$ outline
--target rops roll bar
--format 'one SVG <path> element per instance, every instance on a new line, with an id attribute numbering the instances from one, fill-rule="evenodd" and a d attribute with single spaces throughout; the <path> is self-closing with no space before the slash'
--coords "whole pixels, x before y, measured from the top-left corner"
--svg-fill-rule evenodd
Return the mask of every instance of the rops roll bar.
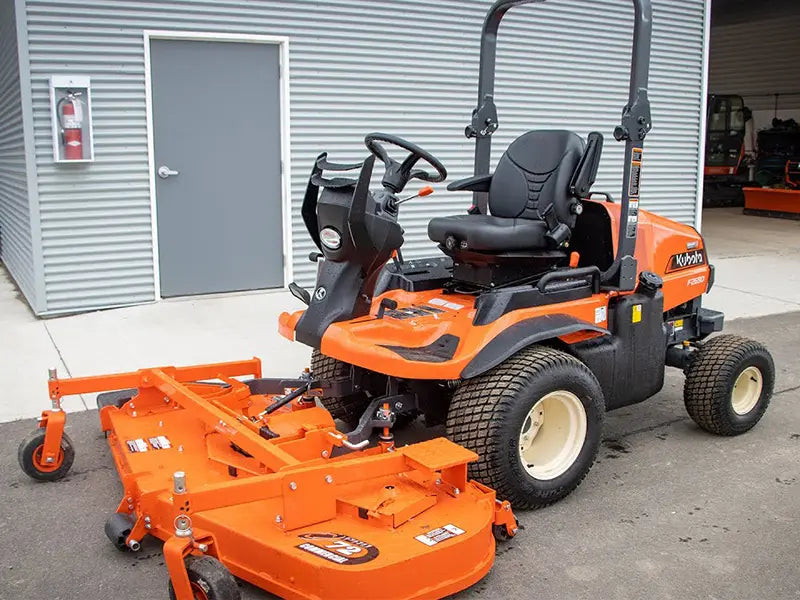
<path id="1" fill-rule="evenodd" d="M 640 179 L 644 140 L 652 125 L 647 92 L 652 28 L 652 10 L 650 0 L 632 0 L 635 13 L 628 102 L 623 108 L 621 121 L 614 131 L 615 139 L 626 142 L 625 159 L 620 210 L 620 223 L 618 248 L 614 263 L 603 275 L 603 282 L 624 289 L 634 289 L 637 263 L 633 257 L 635 247 L 638 219 Z M 465 130 L 466 136 L 476 138 L 474 165 L 474 176 L 489 174 L 491 154 L 491 136 L 498 128 L 497 110 L 493 100 L 495 76 L 497 35 L 500 23 L 506 12 L 514 6 L 545 0 L 497 0 L 487 13 L 482 30 L 477 108 L 472 112 L 472 120 Z M 474 202 L 482 214 L 487 212 L 488 193 L 474 192 Z"/>

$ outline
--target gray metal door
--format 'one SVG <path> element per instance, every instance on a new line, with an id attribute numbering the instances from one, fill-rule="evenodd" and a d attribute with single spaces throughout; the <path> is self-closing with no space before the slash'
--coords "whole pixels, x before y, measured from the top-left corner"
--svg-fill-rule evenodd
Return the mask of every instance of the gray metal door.
<path id="1" fill-rule="evenodd" d="M 163 297 L 279 287 L 284 285 L 281 165 L 281 142 L 279 46 L 275 44 L 153 39 L 151 43 L 151 66 L 155 180 L 161 293 Z"/>

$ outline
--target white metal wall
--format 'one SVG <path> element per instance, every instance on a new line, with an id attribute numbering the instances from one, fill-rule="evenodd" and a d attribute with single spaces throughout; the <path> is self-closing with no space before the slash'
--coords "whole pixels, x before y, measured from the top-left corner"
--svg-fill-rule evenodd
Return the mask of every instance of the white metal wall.
<path id="1" fill-rule="evenodd" d="M 363 135 L 374 130 L 396 133 L 427 148 L 444 161 L 454 179 L 470 174 L 472 145 L 462 134 L 476 100 L 479 30 L 490 0 L 281 0 L 245 3 L 221 0 L 149 1 L 117 0 L 27 0 L 48 312 L 150 300 L 154 295 L 146 146 L 142 29 L 164 29 L 282 35 L 290 36 L 292 200 L 295 280 L 309 284 L 314 268 L 305 258 L 312 248 L 298 210 L 313 159 L 320 151 L 329 150 L 332 160 L 347 161 L 364 157 Z M 628 0 L 554 0 L 512 10 L 501 27 L 497 91 L 501 128 L 495 136 L 495 160 L 514 136 L 532 128 L 569 127 L 584 135 L 595 128 L 606 135 L 607 147 L 597 188 L 619 194 L 622 164 L 621 149 L 610 136 L 626 98 L 633 7 Z M 651 93 L 654 128 L 648 140 L 643 183 L 643 206 L 690 223 L 695 215 L 703 57 L 704 0 L 655 0 Z M 92 76 L 96 164 L 82 167 L 52 165 L 46 78 L 55 73 L 87 74 Z M 405 204 L 402 219 L 407 232 L 405 254 L 410 257 L 436 252 L 425 233 L 429 218 L 465 210 L 469 195 L 446 193 L 441 185 L 436 195 Z"/>
<path id="2" fill-rule="evenodd" d="M 740 23 L 712 27 L 709 56 L 709 93 L 736 94 L 743 96 L 746 105 L 753 111 L 756 128 L 768 127 L 773 116 L 800 119 L 800 28 L 800 6 L 794 6 L 794 14 L 786 14 L 781 17 L 758 21 L 750 20 Z M 778 94 L 776 112 L 776 99 L 774 94 Z"/>
<path id="3" fill-rule="evenodd" d="M 14 0 L 1 0 L 0 5 L 0 257 L 29 301 L 33 304 L 34 281 L 33 256 L 25 154 L 19 65 L 14 4 Z"/>

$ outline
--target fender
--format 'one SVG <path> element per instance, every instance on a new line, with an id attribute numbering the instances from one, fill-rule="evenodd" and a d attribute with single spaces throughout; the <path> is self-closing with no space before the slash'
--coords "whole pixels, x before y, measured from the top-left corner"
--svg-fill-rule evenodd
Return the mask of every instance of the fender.
<path id="1" fill-rule="evenodd" d="M 478 352 L 461 372 L 461 379 L 468 379 L 482 374 L 524 348 L 538 342 L 582 331 L 596 332 L 605 335 L 609 334 L 608 330 L 568 315 L 562 314 L 556 314 L 531 318 L 518 322 L 500 333 L 490 341 Z"/>

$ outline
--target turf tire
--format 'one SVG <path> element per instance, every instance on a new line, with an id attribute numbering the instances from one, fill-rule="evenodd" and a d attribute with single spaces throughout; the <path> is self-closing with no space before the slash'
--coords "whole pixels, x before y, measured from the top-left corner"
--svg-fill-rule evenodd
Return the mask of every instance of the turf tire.
<path id="1" fill-rule="evenodd" d="M 544 507 L 565 497 L 577 487 L 591 468 L 599 449 L 605 413 L 604 400 L 600 386 L 592 372 L 582 362 L 565 352 L 542 346 L 532 346 L 520 351 L 484 374 L 461 383 L 451 402 L 446 425 L 448 438 L 479 454 L 479 460 L 468 465 L 469 476 L 495 489 L 499 498 L 508 499 L 515 508 L 528 509 Z M 555 390 L 567 390 L 579 398 L 586 414 L 586 432 L 583 444 L 575 460 L 564 473 L 550 480 L 535 479 L 527 472 L 521 461 L 518 450 L 520 430 L 530 410 L 539 399 Z"/>
<path id="2" fill-rule="evenodd" d="M 700 345 L 687 369 L 684 387 L 684 402 L 688 413 L 697 425 L 704 430 L 718 435 L 731 436 L 742 434 L 757 424 L 767 409 L 774 389 L 775 369 L 773 360 L 769 352 L 761 343 L 742 337 L 726 334 L 711 338 Z M 747 367 L 756 367 L 761 373 L 763 382 L 760 396 L 753 408 L 745 414 L 739 414 L 734 411 L 732 401 L 733 387 L 739 376 Z"/>

